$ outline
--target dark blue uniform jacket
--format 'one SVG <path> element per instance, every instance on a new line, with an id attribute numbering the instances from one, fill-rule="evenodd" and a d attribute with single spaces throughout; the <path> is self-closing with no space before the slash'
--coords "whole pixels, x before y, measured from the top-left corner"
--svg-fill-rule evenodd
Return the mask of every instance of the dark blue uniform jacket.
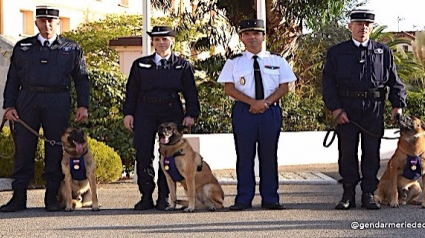
<path id="1" fill-rule="evenodd" d="M 89 85 L 87 69 L 83 56 L 82 50 L 78 44 L 74 42 L 58 36 L 50 48 L 42 47 L 36 35 L 19 41 L 14 47 L 4 93 L 4 101 L 3 108 L 13 107 L 17 106 L 18 101 L 23 104 L 27 101 L 33 100 L 36 93 L 25 90 L 21 90 L 24 85 L 40 87 L 69 87 L 71 84 L 71 76 L 74 80 L 77 94 L 77 101 L 78 107 L 89 107 Z"/>
<path id="2" fill-rule="evenodd" d="M 127 92 L 127 97 L 123 109 L 124 115 L 136 115 L 136 108 L 142 115 L 151 116 L 162 116 L 172 114 L 183 114 L 183 110 L 182 103 L 178 92 L 182 92 L 185 102 L 186 109 L 185 116 L 190 116 L 194 118 L 198 117 L 200 113 L 200 107 L 198 99 L 198 93 L 193 74 L 193 70 L 189 62 L 179 57 L 172 53 L 167 63 L 166 69 L 158 69 L 154 59 L 154 55 L 143 57 L 134 61 L 131 69 L 126 88 Z M 169 103 L 151 103 L 155 100 L 161 100 Z"/>
<path id="3" fill-rule="evenodd" d="M 392 107 L 404 108 L 406 105 L 406 92 L 403 84 L 400 80 L 397 74 L 393 56 L 391 51 L 388 46 L 376 42 L 372 40 L 369 42 L 366 55 L 370 60 L 363 64 L 359 64 L 360 58 L 359 49 L 351 39 L 334 46 L 330 48 L 327 54 L 325 67 L 323 73 L 322 81 L 323 99 L 328 109 L 332 111 L 344 107 L 340 97 L 338 95 L 338 90 L 357 91 L 366 91 L 373 89 L 382 88 L 386 86 L 390 87 L 389 97 Z"/>

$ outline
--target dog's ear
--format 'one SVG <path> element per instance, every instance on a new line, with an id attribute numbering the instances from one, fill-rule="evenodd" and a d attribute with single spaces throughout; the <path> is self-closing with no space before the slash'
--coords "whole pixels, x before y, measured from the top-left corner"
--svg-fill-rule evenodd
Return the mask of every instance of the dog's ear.
<path id="1" fill-rule="evenodd" d="M 425 124 L 422 120 L 421 122 L 421 126 L 424 131 L 425 129 Z"/>

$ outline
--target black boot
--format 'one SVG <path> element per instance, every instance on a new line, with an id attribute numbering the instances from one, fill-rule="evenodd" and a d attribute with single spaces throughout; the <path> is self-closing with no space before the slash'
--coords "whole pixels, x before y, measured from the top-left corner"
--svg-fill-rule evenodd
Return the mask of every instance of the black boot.
<path id="1" fill-rule="evenodd" d="M 153 201 L 152 197 L 150 196 L 142 196 L 141 200 L 134 206 L 134 210 L 146 210 L 153 209 L 155 207 Z"/>
<path id="2" fill-rule="evenodd" d="M 169 198 L 169 190 L 166 179 L 165 175 L 162 170 L 159 170 L 158 173 L 158 179 L 157 183 L 158 191 L 158 198 L 156 202 L 156 207 L 154 207 L 158 210 L 165 210 L 168 206 L 169 208 L 168 196 Z"/>
<path id="3" fill-rule="evenodd" d="M 60 181 L 59 183 L 55 182 L 57 183 L 49 183 L 46 185 L 45 200 L 44 198 L 45 206 L 45 210 L 50 212 L 61 211 L 62 209 L 62 207 L 58 200 L 58 197 L 57 197 L 60 185 Z"/>
<path id="4" fill-rule="evenodd" d="M 169 205 L 168 198 L 164 196 L 159 196 L 156 202 L 156 204 L 155 208 L 158 210 L 165 210 Z"/>
<path id="5" fill-rule="evenodd" d="M 343 184 L 343 188 L 344 190 L 343 195 L 341 201 L 339 201 L 335 207 L 335 209 L 340 210 L 348 210 L 348 209 L 356 207 L 355 200 L 355 185 L 353 184 Z"/>
<path id="6" fill-rule="evenodd" d="M 377 210 L 381 208 L 380 204 L 379 203 L 375 201 L 373 192 L 363 192 L 362 197 L 362 207 L 367 209 L 370 210 Z"/>
<path id="7" fill-rule="evenodd" d="M 14 212 L 27 209 L 26 203 L 27 201 L 27 190 L 25 189 L 17 189 L 13 191 L 13 196 L 10 201 L 6 204 L 0 207 L 0 211 L 3 212 Z"/>

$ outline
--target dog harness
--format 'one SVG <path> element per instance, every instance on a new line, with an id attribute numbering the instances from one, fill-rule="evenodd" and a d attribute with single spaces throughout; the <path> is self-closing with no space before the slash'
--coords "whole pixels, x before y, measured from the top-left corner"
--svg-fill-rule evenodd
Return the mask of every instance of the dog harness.
<path id="1" fill-rule="evenodd" d="M 75 180 L 81 181 L 87 179 L 86 172 L 86 170 L 84 156 L 83 154 L 80 158 L 70 158 L 70 167 L 71 177 Z"/>
<path id="2" fill-rule="evenodd" d="M 163 162 L 165 170 L 166 170 L 173 180 L 175 182 L 179 181 L 184 180 L 184 178 L 180 173 L 177 168 L 175 162 L 175 155 L 171 156 L 173 157 L 165 157 Z"/>
<path id="3" fill-rule="evenodd" d="M 411 156 L 409 155 L 407 159 L 406 165 L 403 171 L 403 172 L 402 176 L 408 179 L 412 180 L 416 180 L 420 177 L 422 176 L 421 156 L 422 155 L 416 156 Z"/>

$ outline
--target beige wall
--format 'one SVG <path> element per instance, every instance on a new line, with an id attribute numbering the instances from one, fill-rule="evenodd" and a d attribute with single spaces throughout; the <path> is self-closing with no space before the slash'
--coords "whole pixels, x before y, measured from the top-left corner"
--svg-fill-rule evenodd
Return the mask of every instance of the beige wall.
<path id="1" fill-rule="evenodd" d="M 2 0 L 3 4 L 0 14 L 3 17 L 2 26 L 3 35 L 7 35 L 17 39 L 23 38 L 37 33 L 37 28 L 34 27 L 34 34 L 24 34 L 24 17 L 22 16 L 22 12 L 35 11 L 36 6 L 41 5 L 47 5 L 57 7 L 60 11 L 60 17 L 69 19 L 69 29 L 71 30 L 76 28 L 81 24 L 85 22 L 98 20 L 103 18 L 108 14 L 142 14 L 142 0 L 60 0 Z M 127 6 L 122 5 L 121 2 L 128 2 Z"/>
<path id="2" fill-rule="evenodd" d="M 0 35 L 0 85 L 1 95 L 3 95 L 3 92 L 6 80 L 8 70 L 10 63 L 10 58 L 12 53 L 13 47 L 15 44 L 14 40 L 6 38 Z M 3 97 L 0 97 L 0 119 L 3 115 L 3 108 L 2 110 L 3 104 Z"/>

